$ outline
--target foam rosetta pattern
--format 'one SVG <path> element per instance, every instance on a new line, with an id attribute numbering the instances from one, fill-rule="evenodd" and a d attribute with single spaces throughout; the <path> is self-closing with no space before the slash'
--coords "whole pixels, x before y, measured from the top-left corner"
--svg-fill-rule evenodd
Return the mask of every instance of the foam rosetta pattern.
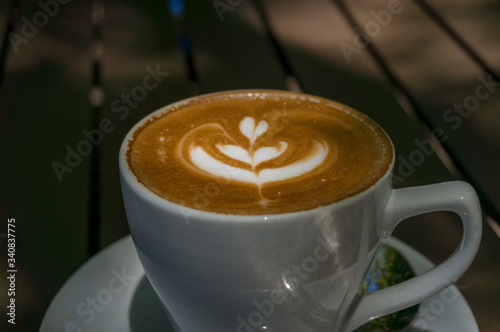
<path id="1" fill-rule="evenodd" d="M 192 145 L 188 148 L 190 159 L 184 162 L 190 162 L 199 169 L 209 174 L 216 176 L 224 177 L 231 180 L 253 183 L 260 188 L 262 184 L 266 183 L 291 179 L 302 176 L 318 167 L 326 159 L 329 149 L 327 144 L 321 140 L 313 139 L 313 145 L 311 151 L 304 157 L 292 163 L 283 165 L 273 168 L 263 168 L 259 170 L 256 168 L 262 163 L 271 160 L 282 155 L 288 147 L 288 143 L 283 141 L 279 141 L 276 146 L 255 148 L 254 144 L 256 139 L 268 130 L 269 126 L 266 120 L 261 120 L 257 126 L 255 126 L 255 120 L 251 117 L 245 117 L 241 122 L 239 128 L 240 132 L 248 139 L 249 146 L 247 148 L 239 145 L 231 144 L 216 144 L 216 149 L 221 153 L 214 157 L 206 151 L 203 146 Z M 245 164 L 246 168 L 233 167 L 228 163 L 224 161 L 228 158 L 239 161 Z M 227 137 L 228 140 L 234 140 L 230 137 Z M 212 127 L 218 128 L 217 124 Z M 193 128 L 193 133 L 197 130 Z"/>

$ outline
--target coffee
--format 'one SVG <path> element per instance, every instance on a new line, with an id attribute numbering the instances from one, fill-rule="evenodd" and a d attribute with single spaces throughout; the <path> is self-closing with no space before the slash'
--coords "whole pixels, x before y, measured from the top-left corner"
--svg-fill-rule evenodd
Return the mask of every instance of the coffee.
<path id="1" fill-rule="evenodd" d="M 393 159 L 392 146 L 386 134 L 368 117 L 344 105 L 317 97 L 294 93 L 264 90 L 229 92 L 202 96 L 167 107 L 136 130 L 129 146 L 127 158 L 129 166 L 139 181 L 153 192 L 170 201 L 187 207 L 216 213 L 249 215 L 272 214 L 307 210 L 339 201 L 362 192 L 374 184 L 388 171 Z"/>

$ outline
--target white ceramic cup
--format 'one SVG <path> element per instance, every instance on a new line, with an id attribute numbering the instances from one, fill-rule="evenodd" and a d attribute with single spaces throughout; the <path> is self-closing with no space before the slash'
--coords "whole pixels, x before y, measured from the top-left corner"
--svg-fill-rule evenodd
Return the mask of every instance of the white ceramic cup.
<path id="1" fill-rule="evenodd" d="M 480 243 L 482 227 L 481 211 L 476 194 L 470 185 L 459 181 L 396 190 L 391 188 L 391 180 L 394 163 L 375 185 L 356 195 L 330 205 L 306 211 L 269 215 L 226 215 L 195 210 L 172 203 L 155 194 L 140 183 L 129 168 L 126 156 L 129 142 L 138 128 L 152 117 L 186 101 L 181 101 L 158 110 L 140 121 L 127 135 L 120 151 L 119 162 L 123 196 L 130 229 L 138 254 L 147 276 L 163 303 L 177 332 L 244 332 L 263 331 L 286 332 L 320 332 L 351 331 L 372 319 L 416 304 L 450 286 L 464 273 L 474 259 Z M 451 211 L 459 215 L 463 224 L 463 238 L 452 255 L 432 270 L 403 283 L 360 297 L 356 294 L 382 237 L 388 237 L 399 222 L 408 217 L 433 211 Z"/>

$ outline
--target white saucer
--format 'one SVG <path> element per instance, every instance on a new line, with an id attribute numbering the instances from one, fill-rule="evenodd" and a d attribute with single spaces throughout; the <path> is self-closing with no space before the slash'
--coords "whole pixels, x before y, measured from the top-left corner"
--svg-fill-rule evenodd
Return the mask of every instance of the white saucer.
<path id="1" fill-rule="evenodd" d="M 173 332 L 165 312 L 159 299 L 153 290 L 138 259 L 131 237 L 127 236 L 108 247 L 88 261 L 70 277 L 57 294 L 48 308 L 40 328 L 41 332 L 63 331 L 68 332 L 100 331 L 139 332 L 152 332 L 156 331 Z M 479 331 L 474 317 L 466 301 L 455 286 L 453 286 L 420 304 L 419 312 L 411 325 L 402 330 L 408 332 L 430 332 L 435 331 L 474 332 Z M 433 264 L 419 253 L 401 241 L 392 238 L 384 241 L 398 251 L 410 262 L 416 274 L 420 274 L 432 268 Z"/>

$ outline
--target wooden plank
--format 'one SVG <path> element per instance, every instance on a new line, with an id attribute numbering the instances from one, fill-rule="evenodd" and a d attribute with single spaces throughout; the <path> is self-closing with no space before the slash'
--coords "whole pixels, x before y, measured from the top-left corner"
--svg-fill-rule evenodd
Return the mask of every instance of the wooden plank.
<path id="1" fill-rule="evenodd" d="M 186 1 L 186 18 L 187 30 L 192 39 L 193 56 L 196 70 L 199 77 L 200 92 L 206 92 L 236 89 L 261 88 L 285 89 L 285 73 L 262 27 L 262 23 L 257 20 L 254 24 L 250 24 L 245 20 L 241 19 L 242 15 L 249 15 L 255 18 L 256 12 L 251 3 L 242 2 L 235 6 L 228 5 L 230 9 L 225 10 L 215 6 L 216 2 L 208 0 L 194 2 Z"/>
<path id="2" fill-rule="evenodd" d="M 496 124 L 500 121 L 500 101 L 499 84 L 493 81 L 493 76 L 486 72 L 474 61 L 415 3 L 404 3 L 397 14 L 392 14 L 386 28 L 381 27 L 378 34 L 374 33 L 373 42 L 379 47 L 397 75 L 412 93 L 419 104 L 424 116 L 434 128 L 438 128 L 445 132 L 447 138 L 444 143 L 473 182 L 477 189 L 481 191 L 497 210 L 500 205 L 500 180 L 496 175 L 500 162 L 498 151 L 500 139 Z M 486 11 L 491 5 L 469 2 L 465 7 L 476 15 L 472 15 L 482 28 L 471 30 L 466 34 L 469 40 L 478 33 L 474 45 L 480 54 L 488 55 L 488 61 L 495 65 L 499 59 L 498 53 L 486 51 L 491 48 L 489 42 L 498 35 L 498 22 L 490 19 L 482 20 L 480 14 Z M 387 9 L 387 3 L 381 2 L 375 4 L 364 1 L 354 1 L 349 3 L 363 27 L 376 22 L 374 14 Z M 440 7 L 444 15 L 454 22 L 461 21 L 457 13 L 463 13 L 460 4 Z M 470 24 L 470 20 L 460 25 L 459 32 L 465 31 Z M 496 10 L 500 10 L 500 5 L 496 4 Z"/>
<path id="3" fill-rule="evenodd" d="M 6 218 L 16 218 L 16 266 L 18 271 L 16 279 L 19 288 L 16 297 L 16 330 L 31 331 L 37 330 L 45 310 L 61 285 L 87 258 L 88 163 L 87 158 L 78 155 L 78 151 L 84 138 L 82 130 L 88 123 L 89 116 L 88 99 L 88 64 L 85 54 L 88 44 L 88 19 L 80 13 L 89 11 L 87 5 L 80 2 L 72 2 L 60 7 L 58 13 L 50 16 L 34 2 L 22 10 L 20 23 L 15 30 L 19 43 L 10 44 L 5 80 L 0 96 L 0 144 L 1 165 L 0 185 L 2 232 L 6 229 Z M 2 269 L 1 288 L 6 289 L 5 269 Z M 0 330 L 8 331 L 6 319 L 1 319 Z M 54 161 L 64 165 L 58 172 L 54 171 Z M 2 296 L 0 301 L 5 308 L 7 296 Z"/>
<path id="4" fill-rule="evenodd" d="M 477 68 L 478 75 L 474 77 L 474 73 L 468 74 L 469 90 L 463 94 L 456 93 L 449 96 L 449 102 L 454 101 L 453 107 L 447 107 L 443 114 L 443 120 L 450 125 L 452 130 L 456 131 L 454 147 L 467 146 L 472 150 L 471 173 L 476 173 L 478 177 L 478 183 L 489 197 L 491 204 L 496 206 L 496 213 L 495 218 L 499 219 L 500 199 L 499 180 L 491 182 L 490 178 L 497 179 L 496 173 L 500 165 L 500 157 L 497 149 L 500 139 L 496 124 L 500 121 L 500 95 L 498 91 L 500 79 L 500 59 L 497 42 L 500 37 L 498 15 L 500 11 L 500 4 L 485 1 L 465 2 L 459 6 L 433 1 L 416 1 L 417 6 L 433 20 L 468 58 Z M 464 159 L 459 150 L 458 157 Z"/>
<path id="5" fill-rule="evenodd" d="M 102 89 L 105 99 L 101 107 L 101 118 L 109 119 L 113 129 L 104 136 L 100 146 L 101 160 L 101 248 L 109 244 L 129 233 L 123 205 L 118 172 L 118 154 L 121 143 L 126 134 L 135 123 L 151 112 L 174 101 L 188 97 L 191 93 L 188 75 L 183 56 L 177 44 L 175 28 L 166 3 L 154 0 L 140 2 L 132 1 L 106 1 L 103 32 L 102 81 Z"/>
<path id="6" fill-rule="evenodd" d="M 463 41 L 480 59 L 483 62 L 498 74 L 499 64 L 500 45 L 497 43 L 500 38 L 500 23 L 498 19 L 500 12 L 500 6 L 498 2 L 485 0 L 471 1 L 465 0 L 459 1 L 443 0 L 445 1 L 427 0 L 422 4 L 425 4 L 435 12 L 453 32 L 457 34 Z M 417 1 L 417 5 L 422 9 L 421 1 Z"/>

